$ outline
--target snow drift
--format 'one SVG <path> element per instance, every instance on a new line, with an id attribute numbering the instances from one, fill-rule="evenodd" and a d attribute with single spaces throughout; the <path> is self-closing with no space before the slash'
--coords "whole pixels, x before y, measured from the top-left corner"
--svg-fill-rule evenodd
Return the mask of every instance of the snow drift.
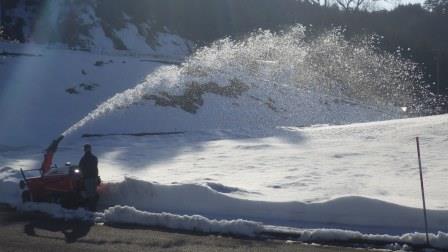
<path id="1" fill-rule="evenodd" d="M 129 206 L 115 206 L 105 209 L 104 212 L 97 212 L 95 213 L 87 211 L 81 208 L 74 210 L 65 209 L 56 204 L 42 203 L 26 203 L 18 205 L 17 210 L 24 212 L 39 212 L 47 214 L 54 218 L 68 220 L 77 220 L 89 222 L 99 222 L 114 225 L 118 224 L 168 228 L 171 229 L 208 233 L 230 234 L 232 235 L 253 236 L 257 235 L 264 229 L 261 223 L 239 219 L 233 220 L 221 220 L 209 219 L 199 215 L 179 215 L 167 213 L 156 213 L 141 211 Z"/>
<path id="2" fill-rule="evenodd" d="M 123 182 L 106 184 L 103 189 L 100 204 L 104 206 L 124 205 L 131 206 L 141 210 L 153 212 L 166 212 L 191 215 L 198 214 L 212 218 L 216 217 L 230 219 L 240 218 L 258 221 L 272 225 L 300 227 L 316 227 L 341 228 L 364 231 L 372 231 L 392 233 L 400 233 L 414 231 L 423 231 L 424 224 L 421 217 L 422 213 L 420 209 L 400 206 L 392 203 L 361 197 L 344 197 L 325 202 L 308 204 L 297 202 L 267 202 L 236 199 L 199 185 L 163 185 L 127 178 Z M 429 214 L 429 225 L 433 231 L 448 231 L 448 211 L 441 211 L 431 210 Z"/>
<path id="3" fill-rule="evenodd" d="M 348 242 L 373 243 L 371 244 L 381 243 L 379 244 L 389 243 L 389 245 L 384 247 L 393 250 L 401 250 L 403 249 L 402 245 L 426 246 L 426 237 L 424 233 L 408 233 L 400 236 L 386 235 L 380 235 L 364 234 L 357 232 L 333 229 L 320 229 L 316 230 L 306 230 L 296 233 L 300 235 L 299 241 L 310 242 Z M 436 234 L 429 234 L 429 242 L 433 248 L 445 249 L 448 248 L 448 233 L 439 232 Z"/>
<path id="4" fill-rule="evenodd" d="M 392 203 L 361 197 L 344 197 L 319 203 L 283 202 L 270 202 L 246 200 L 233 198 L 204 186 L 191 184 L 177 185 L 163 185 L 134 179 L 127 178 L 122 182 L 104 184 L 100 190 L 100 206 L 105 209 L 113 208 L 104 212 L 111 215 L 108 221 L 157 226 L 159 218 L 166 219 L 175 218 L 170 215 L 165 214 L 154 216 L 139 211 L 159 213 L 167 212 L 172 214 L 193 216 L 200 215 L 206 218 L 234 220 L 239 218 L 260 222 L 267 225 L 286 226 L 300 228 L 334 228 L 356 230 L 363 232 L 397 234 L 416 231 L 424 231 L 424 224 L 421 217 L 422 213 L 420 209 L 400 206 Z M 428 211 L 430 231 L 434 232 L 441 231 L 448 231 L 448 211 L 432 210 Z M 20 201 L 16 198 L 20 195 L 17 181 L 12 184 L 8 178 L 0 183 L 1 188 L 9 188 L 9 191 L 2 191 L 0 202 L 8 203 L 14 206 L 21 206 Z M 193 227 L 201 231 L 214 230 L 210 227 L 201 225 L 204 221 L 200 218 L 187 217 Z M 65 212 L 56 209 L 59 217 L 65 217 Z M 176 228 L 178 224 L 163 224 L 171 228 Z M 224 228 L 228 224 L 223 224 L 222 231 Z M 13 176 L 19 178 L 18 174 Z M 113 206 L 124 206 L 117 208 Z"/>
<path id="5" fill-rule="evenodd" d="M 190 216 L 186 215 L 178 215 L 167 213 L 154 213 L 136 210 L 134 207 L 122 206 L 115 206 L 105 210 L 104 215 L 104 220 L 106 223 L 125 224 L 131 224 L 156 227 L 161 227 L 180 230 L 184 230 L 208 233 L 214 233 L 235 234 L 249 236 L 254 236 L 260 233 L 263 229 L 262 224 L 256 222 L 239 219 L 233 220 L 211 220 L 199 215 L 194 215 Z"/>
<path id="6" fill-rule="evenodd" d="M 155 213 L 140 211 L 132 207 L 122 206 L 117 206 L 111 207 L 102 212 L 91 213 L 83 209 L 71 210 L 63 209 L 58 205 L 42 203 L 27 203 L 19 206 L 18 210 L 25 212 L 39 212 L 47 214 L 54 218 L 69 220 L 79 220 L 89 222 L 96 222 L 114 225 L 118 224 L 125 225 L 133 225 L 153 227 L 159 227 L 179 230 L 245 236 L 267 236 L 275 234 L 286 235 L 291 237 L 295 237 L 295 240 L 306 242 L 337 242 L 354 243 L 358 244 L 362 243 L 382 245 L 386 248 L 394 250 L 402 249 L 408 245 L 415 246 L 426 246 L 426 237 L 424 233 L 407 233 L 399 236 L 395 235 L 386 235 L 364 234 L 359 232 L 339 229 L 295 229 L 280 227 L 266 226 L 256 222 L 243 220 L 211 220 L 199 215 L 190 216 L 165 213 Z M 444 249 L 448 249 L 448 233 L 438 232 L 435 234 L 429 234 L 429 242 L 433 248 Z"/>

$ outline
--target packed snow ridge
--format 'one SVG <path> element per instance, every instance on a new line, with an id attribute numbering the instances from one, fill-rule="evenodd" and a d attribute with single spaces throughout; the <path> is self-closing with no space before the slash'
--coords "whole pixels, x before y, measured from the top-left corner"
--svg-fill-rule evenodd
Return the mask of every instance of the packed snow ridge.
<path id="1" fill-rule="evenodd" d="M 104 215 L 104 221 L 107 223 L 118 223 L 131 224 L 156 227 L 163 227 L 173 229 L 194 231 L 208 233 L 214 233 L 235 234 L 249 236 L 253 236 L 259 233 L 263 228 L 261 223 L 239 219 L 235 220 L 212 220 L 199 215 L 178 215 L 167 213 L 154 213 L 136 210 L 134 207 L 124 206 L 115 206 L 105 210 Z"/>
<path id="2" fill-rule="evenodd" d="M 399 236 L 389 235 L 383 235 L 363 234 L 359 232 L 336 229 L 289 229 L 280 227 L 266 226 L 261 223 L 257 222 L 242 220 L 219 220 L 209 219 L 199 215 L 187 216 L 189 215 L 178 215 L 167 213 L 155 213 L 137 210 L 133 207 L 125 206 L 116 206 L 108 208 L 103 212 L 92 213 L 83 209 L 69 210 L 62 208 L 58 205 L 45 203 L 26 203 L 18 207 L 18 211 L 29 212 L 39 212 L 47 214 L 54 218 L 69 220 L 76 220 L 117 225 L 133 225 L 153 227 L 159 227 L 178 230 L 206 233 L 222 234 L 253 237 L 275 233 L 279 234 L 284 233 L 289 235 L 295 237 L 297 241 L 308 242 L 340 242 L 355 243 L 380 244 L 389 249 L 395 250 L 400 249 L 408 245 L 415 246 L 426 246 L 426 237 L 424 233 L 407 233 Z M 439 232 L 436 234 L 429 234 L 429 242 L 433 248 L 442 249 L 448 249 L 448 233 Z"/>
<path id="3" fill-rule="evenodd" d="M 137 210 L 136 208 L 127 206 L 116 206 L 107 208 L 102 212 L 93 213 L 83 209 L 71 210 L 65 209 L 56 204 L 40 203 L 26 203 L 18 206 L 18 211 L 29 212 L 35 211 L 48 214 L 52 217 L 67 220 L 74 219 L 91 222 L 100 222 L 108 224 L 119 224 L 132 225 L 167 228 L 171 229 L 207 233 L 213 233 L 239 235 L 246 236 L 254 236 L 260 233 L 263 229 L 263 224 L 256 222 L 243 220 L 239 219 L 235 220 L 221 220 L 209 219 L 199 215 L 179 215 L 167 213 L 155 213 Z"/>

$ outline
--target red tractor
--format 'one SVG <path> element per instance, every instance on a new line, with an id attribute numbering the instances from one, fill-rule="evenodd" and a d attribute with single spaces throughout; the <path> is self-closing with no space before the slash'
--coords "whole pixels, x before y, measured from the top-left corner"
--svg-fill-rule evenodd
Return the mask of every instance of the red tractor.
<path id="1" fill-rule="evenodd" d="M 57 203 L 66 208 L 75 208 L 86 205 L 86 200 L 83 196 L 84 186 L 82 174 L 78 166 L 68 163 L 63 167 L 51 166 L 52 164 L 54 154 L 57 150 L 58 144 L 64 138 L 61 135 L 58 139 L 54 140 L 46 150 L 43 162 L 40 169 L 28 170 L 25 171 L 21 169 L 21 172 L 23 179 L 20 183 L 20 188 L 23 190 L 22 195 L 22 202 L 44 202 Z M 34 171 L 35 175 L 27 178 L 25 173 L 30 173 Z M 98 198 L 96 196 L 95 205 Z M 88 207 L 93 211 L 92 207 Z"/>

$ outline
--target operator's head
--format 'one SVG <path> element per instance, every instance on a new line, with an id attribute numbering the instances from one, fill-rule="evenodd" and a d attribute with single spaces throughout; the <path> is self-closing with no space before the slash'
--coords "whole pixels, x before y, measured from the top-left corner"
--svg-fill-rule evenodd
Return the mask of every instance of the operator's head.
<path id="1" fill-rule="evenodd" d="M 91 146 L 90 144 L 85 144 L 84 147 L 84 152 L 91 152 L 92 147 Z"/>

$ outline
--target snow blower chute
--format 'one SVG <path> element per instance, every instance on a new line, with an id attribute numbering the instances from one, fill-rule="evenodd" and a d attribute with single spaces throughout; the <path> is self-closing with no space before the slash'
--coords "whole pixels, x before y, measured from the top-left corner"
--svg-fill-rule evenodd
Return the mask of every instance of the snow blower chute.
<path id="1" fill-rule="evenodd" d="M 23 179 L 20 183 L 20 188 L 23 190 L 22 195 L 22 202 L 47 202 L 60 204 L 63 208 L 76 208 L 85 204 L 86 200 L 83 196 L 84 186 L 82 174 L 78 166 L 72 165 L 68 162 L 62 167 L 52 166 L 53 158 L 59 144 L 64 137 L 65 136 L 61 136 L 53 141 L 46 150 L 44 155 L 44 159 L 39 169 L 25 170 L 20 169 Z M 27 174 L 31 175 L 28 177 L 25 175 Z"/>

